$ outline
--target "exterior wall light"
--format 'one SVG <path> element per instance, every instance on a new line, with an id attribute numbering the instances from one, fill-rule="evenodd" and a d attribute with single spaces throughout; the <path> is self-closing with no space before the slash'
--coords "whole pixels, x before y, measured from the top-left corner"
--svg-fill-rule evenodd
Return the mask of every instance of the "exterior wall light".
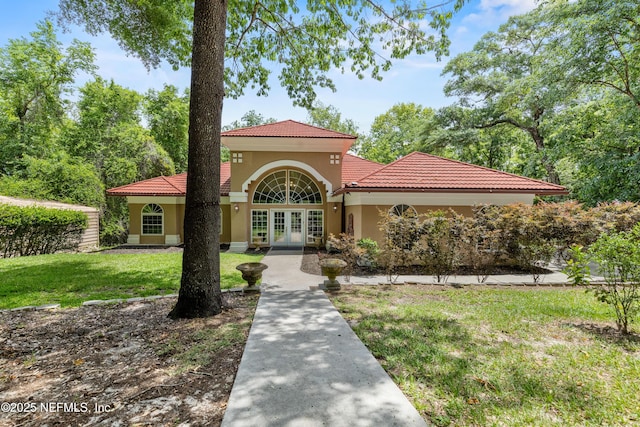
<path id="1" fill-rule="evenodd" d="M 234 209 L 236 213 L 239 211 L 239 206 L 236 202 L 236 204 L 234 204 Z"/>

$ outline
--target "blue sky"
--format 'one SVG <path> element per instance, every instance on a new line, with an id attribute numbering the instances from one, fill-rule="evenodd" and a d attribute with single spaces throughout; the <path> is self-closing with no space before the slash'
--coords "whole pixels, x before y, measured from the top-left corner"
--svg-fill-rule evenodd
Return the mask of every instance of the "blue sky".
<path id="1" fill-rule="evenodd" d="M 446 78 L 440 75 L 447 58 L 438 63 L 433 55 L 412 56 L 396 62 L 391 70 L 383 75 L 381 82 L 370 79 L 360 80 L 352 74 L 342 74 L 337 71 L 330 74 L 337 86 L 337 93 L 321 89 L 318 99 L 326 105 L 333 105 L 341 112 L 343 117 L 354 120 L 362 132 L 367 132 L 375 117 L 385 112 L 396 103 L 411 102 L 434 108 L 451 104 L 453 100 L 445 97 L 442 91 Z M 98 74 L 107 79 L 112 79 L 118 84 L 142 92 L 152 88 L 160 89 L 166 83 L 185 89 L 189 84 L 189 69 L 174 71 L 168 65 L 148 72 L 136 58 L 128 57 L 108 35 L 92 37 L 76 29 L 69 34 L 60 34 L 60 39 L 64 44 L 75 38 L 90 42 L 94 48 L 97 56 Z M 494 30 L 510 16 L 531 10 L 535 5 L 535 0 L 471 0 L 454 19 L 449 32 L 452 43 L 451 48 L 452 55 L 470 50 L 483 33 Z M 256 97 L 248 91 L 246 95 L 236 100 L 230 99 L 225 100 L 223 112 L 223 125 L 239 119 L 243 114 L 250 110 L 281 120 L 291 119 L 304 121 L 307 117 L 307 111 L 293 106 L 286 93 L 274 79 L 269 97 Z M 0 46 L 6 46 L 8 39 L 27 37 L 34 30 L 37 22 L 45 18 L 46 12 L 57 8 L 58 0 L 30 0 L 19 2 L 11 0 L 0 0 Z M 82 85 L 82 77 L 77 82 Z"/>

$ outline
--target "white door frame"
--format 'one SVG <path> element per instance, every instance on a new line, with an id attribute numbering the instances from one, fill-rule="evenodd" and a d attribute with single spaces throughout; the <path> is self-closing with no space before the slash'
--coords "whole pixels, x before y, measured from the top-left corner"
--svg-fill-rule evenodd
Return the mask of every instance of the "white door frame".
<path id="1" fill-rule="evenodd" d="M 304 247 L 306 236 L 306 232 L 305 228 L 306 224 L 305 217 L 305 209 L 270 209 L 269 218 L 270 240 L 270 245 L 273 246 L 300 247 Z M 276 213 L 280 212 L 284 212 L 285 242 L 275 242 L 275 231 Z M 300 242 L 292 241 L 291 236 L 292 236 L 291 215 L 294 212 L 300 212 Z"/>

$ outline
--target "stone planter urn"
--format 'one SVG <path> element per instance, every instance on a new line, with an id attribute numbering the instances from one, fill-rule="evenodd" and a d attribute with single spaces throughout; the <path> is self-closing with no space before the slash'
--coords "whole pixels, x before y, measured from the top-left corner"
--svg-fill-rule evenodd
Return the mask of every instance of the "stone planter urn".
<path id="1" fill-rule="evenodd" d="M 332 291 L 336 290 L 340 290 L 340 283 L 335 279 L 342 271 L 347 265 L 345 261 L 335 258 L 325 258 L 320 261 L 321 271 L 322 269 L 322 274 L 328 277 L 324 282 L 326 289 Z"/>
<path id="2" fill-rule="evenodd" d="M 247 281 L 248 285 L 242 292 L 260 292 L 259 286 L 256 285 L 257 281 L 262 278 L 262 272 L 269 267 L 263 263 L 255 262 L 250 262 L 248 263 L 244 263 L 237 266 L 236 265 L 236 269 L 240 271 L 242 275 L 243 280 Z"/>

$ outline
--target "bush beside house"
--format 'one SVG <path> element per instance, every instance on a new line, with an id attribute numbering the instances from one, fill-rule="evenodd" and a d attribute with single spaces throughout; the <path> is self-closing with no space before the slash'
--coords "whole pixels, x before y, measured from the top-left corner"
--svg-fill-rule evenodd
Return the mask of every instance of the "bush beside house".
<path id="1" fill-rule="evenodd" d="M 640 222 L 640 206 L 632 203 L 618 203 L 602 204 L 592 208 L 586 208 L 575 202 L 560 203 L 540 203 L 535 205 L 515 204 L 503 206 L 488 205 L 474 206 L 472 216 L 465 217 L 453 211 L 436 211 L 420 214 L 407 210 L 403 216 L 381 210 L 379 225 L 384 237 L 379 253 L 374 261 L 384 268 L 390 282 L 402 270 L 412 266 L 417 267 L 425 274 L 433 274 L 439 282 L 443 282 L 461 266 L 477 274 L 481 283 L 496 266 L 509 266 L 532 272 L 534 279 L 538 278 L 540 270 L 556 256 L 566 260 L 570 257 L 569 248 L 575 244 L 586 246 L 593 244 L 603 234 L 629 231 L 636 224 Z M 358 252 L 357 248 L 346 249 L 357 244 L 342 234 L 339 239 L 334 239 L 333 245 L 347 255 L 345 261 L 354 264 L 352 259 Z"/>

